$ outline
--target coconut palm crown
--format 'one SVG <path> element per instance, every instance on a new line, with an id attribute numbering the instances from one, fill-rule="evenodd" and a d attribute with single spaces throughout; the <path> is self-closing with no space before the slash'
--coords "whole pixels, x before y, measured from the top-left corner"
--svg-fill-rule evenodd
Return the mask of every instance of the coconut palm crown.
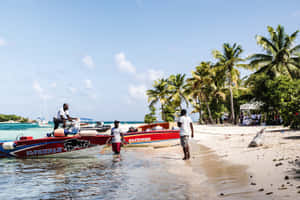
<path id="1" fill-rule="evenodd" d="M 293 44 L 300 30 L 298 30 L 289 35 L 285 31 L 283 26 L 279 25 L 276 30 L 270 26 L 268 26 L 269 37 L 259 36 L 261 35 L 256 36 L 257 44 L 263 47 L 264 53 L 260 53 L 252 55 L 248 58 L 251 66 L 258 69 L 254 74 L 260 74 L 265 73 L 272 78 L 274 78 L 280 75 L 285 75 L 293 79 L 300 77 L 300 44 L 293 46 Z"/>
<path id="2" fill-rule="evenodd" d="M 181 110 L 182 108 L 181 104 L 183 100 L 186 104 L 186 106 L 188 106 L 187 93 L 186 94 L 185 74 L 178 74 L 174 75 L 170 75 L 170 76 L 168 79 L 168 91 L 170 92 L 170 96 L 169 99 L 170 100 L 174 103 L 176 107 L 180 107 Z"/>

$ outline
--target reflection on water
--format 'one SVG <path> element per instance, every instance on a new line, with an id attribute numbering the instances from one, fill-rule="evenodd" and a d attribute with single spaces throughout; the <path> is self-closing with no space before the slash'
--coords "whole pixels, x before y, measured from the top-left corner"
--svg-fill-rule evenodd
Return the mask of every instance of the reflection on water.
<path id="1" fill-rule="evenodd" d="M 253 192 L 247 191 L 248 177 L 244 166 L 231 165 L 223 161 L 208 149 L 202 146 L 197 146 L 193 148 L 193 160 L 185 162 L 181 160 L 182 153 L 180 147 L 175 147 L 159 149 L 146 148 L 134 149 L 124 149 L 120 159 L 112 155 L 109 150 L 105 155 L 98 152 L 91 152 L 92 157 L 75 159 L 59 158 L 29 159 L 0 159 L 0 199 L 110 199 L 217 199 L 221 191 L 225 191 L 225 196 L 221 199 L 253 199 Z"/>
<path id="2" fill-rule="evenodd" d="M 119 161 L 110 154 L 104 155 L 99 154 L 93 158 L 67 159 L 60 158 L 58 159 L 53 158 L 35 159 L 4 159 L 0 160 L 0 199 L 168 199 L 187 199 L 180 193 L 184 194 L 185 188 L 184 184 L 177 180 L 176 177 L 168 173 L 166 168 L 158 160 L 142 158 L 143 152 L 128 151 L 123 153 Z"/>

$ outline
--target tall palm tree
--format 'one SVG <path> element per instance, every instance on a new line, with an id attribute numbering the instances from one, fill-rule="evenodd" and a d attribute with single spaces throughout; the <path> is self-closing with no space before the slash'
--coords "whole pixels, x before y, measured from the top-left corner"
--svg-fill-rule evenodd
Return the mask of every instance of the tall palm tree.
<path id="1" fill-rule="evenodd" d="M 188 108 L 188 102 L 186 90 L 185 77 L 187 75 L 183 74 L 177 74 L 175 75 L 170 75 L 170 77 L 168 79 L 168 90 L 170 93 L 170 95 L 169 100 L 173 102 L 176 107 L 180 107 L 180 111 L 182 108 L 182 101 L 184 101 Z"/>
<path id="2" fill-rule="evenodd" d="M 210 101 L 214 98 L 218 97 L 221 93 L 216 84 L 217 76 L 216 70 L 212 68 L 212 64 L 209 62 L 203 62 L 198 66 L 197 66 L 195 71 L 192 71 L 192 78 L 187 79 L 187 84 L 189 84 L 190 85 L 189 90 L 191 91 L 191 95 L 194 99 L 196 96 L 196 104 L 199 104 L 195 106 L 194 105 L 195 110 L 198 110 L 200 116 L 199 117 L 199 121 L 201 121 L 201 102 L 205 103 L 207 110 L 210 122 L 214 124 L 210 107 Z"/>
<path id="3" fill-rule="evenodd" d="M 204 102 L 204 98 L 201 86 L 201 81 L 199 80 L 193 75 L 193 77 L 189 78 L 186 80 L 185 93 L 189 94 L 188 95 L 188 99 L 191 103 L 192 104 L 194 109 L 192 112 L 195 113 L 199 113 L 199 120 L 198 120 L 200 124 L 203 122 L 202 115 L 202 103 Z M 192 71 L 192 75 L 194 73 L 196 73 Z"/>
<path id="4" fill-rule="evenodd" d="M 240 57 L 243 51 L 242 47 L 239 44 L 238 46 L 235 42 L 232 46 L 228 43 L 224 43 L 222 52 L 215 50 L 212 52 L 214 57 L 218 61 L 216 65 L 215 65 L 219 72 L 223 72 L 220 74 L 223 74 L 226 79 L 227 85 L 229 88 L 230 95 L 231 109 L 231 120 L 234 124 L 235 122 L 235 114 L 234 110 L 233 93 L 233 87 L 237 87 L 238 86 L 239 76 L 239 71 L 236 67 L 248 67 L 248 66 L 241 63 L 244 60 Z"/>
<path id="5" fill-rule="evenodd" d="M 165 120 L 164 111 L 164 106 L 167 102 L 168 96 L 169 95 L 167 87 L 168 85 L 167 79 L 163 79 L 163 78 L 154 82 L 153 89 L 147 90 L 148 102 L 150 103 L 149 106 L 150 107 L 154 106 L 157 102 L 160 102 L 161 108 L 161 114 L 162 120 Z"/>
<path id="6" fill-rule="evenodd" d="M 258 74 L 265 73 L 273 78 L 279 75 L 284 75 L 288 76 L 293 79 L 300 77 L 300 45 L 292 46 L 299 32 L 299 29 L 290 35 L 286 34 L 282 25 L 278 25 L 276 31 L 270 26 L 268 26 L 269 37 L 260 36 L 256 36 L 257 44 L 262 47 L 265 53 L 260 53 L 252 55 L 248 58 L 252 67 L 259 68 L 254 74 Z"/>

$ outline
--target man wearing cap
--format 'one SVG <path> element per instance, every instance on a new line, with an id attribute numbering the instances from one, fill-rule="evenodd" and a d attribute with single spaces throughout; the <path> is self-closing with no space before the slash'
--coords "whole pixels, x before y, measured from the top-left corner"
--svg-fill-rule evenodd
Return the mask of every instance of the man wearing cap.
<path id="1" fill-rule="evenodd" d="M 123 134 L 120 129 L 119 126 L 120 122 L 117 120 L 114 121 L 114 126 L 111 130 L 111 134 L 112 138 L 111 140 L 112 144 L 112 149 L 115 154 L 119 155 L 121 150 L 121 144 L 123 140 Z"/>

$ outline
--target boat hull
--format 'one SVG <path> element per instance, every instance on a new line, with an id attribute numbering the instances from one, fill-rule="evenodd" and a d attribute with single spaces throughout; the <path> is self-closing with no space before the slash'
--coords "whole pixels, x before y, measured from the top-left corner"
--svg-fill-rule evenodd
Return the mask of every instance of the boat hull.
<path id="1" fill-rule="evenodd" d="M 126 133 L 124 134 L 124 138 L 125 142 L 129 145 L 149 145 L 153 146 L 168 145 L 174 145 L 179 143 L 179 141 L 180 135 L 179 130 L 152 130 L 152 131 L 132 132 Z"/>
<path id="2" fill-rule="evenodd" d="M 0 142 L 0 158 L 10 157 L 25 158 L 38 157 L 58 155 L 68 154 L 72 155 L 71 152 L 76 154 L 83 150 L 102 145 L 105 145 L 110 137 L 111 136 L 105 135 L 99 135 L 95 136 L 61 137 L 51 137 L 38 139 L 26 140 L 19 140 L 14 142 L 15 146 L 14 148 L 9 150 L 5 149 Z"/>

